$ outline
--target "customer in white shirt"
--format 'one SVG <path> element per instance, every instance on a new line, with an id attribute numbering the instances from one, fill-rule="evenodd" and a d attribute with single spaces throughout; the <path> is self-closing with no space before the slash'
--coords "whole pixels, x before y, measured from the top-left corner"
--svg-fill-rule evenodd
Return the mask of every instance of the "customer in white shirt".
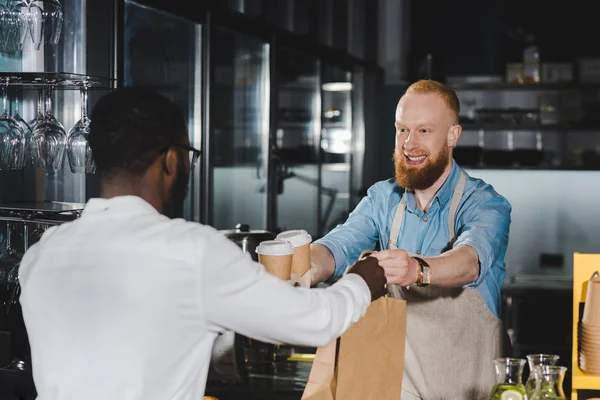
<path id="1" fill-rule="evenodd" d="M 23 314 L 31 345 L 33 374 L 39 400 L 195 400 L 203 397 L 212 344 L 219 332 L 230 330 L 267 342 L 320 346 L 336 338 L 363 315 L 371 301 L 383 295 L 386 280 L 382 268 L 373 260 L 357 263 L 354 270 L 328 289 L 307 289 L 295 288 L 269 274 L 234 244 L 210 227 L 174 218 L 182 215 L 189 173 L 200 152 L 189 146 L 184 119 L 175 105 L 156 93 L 141 89 L 128 88 L 115 91 L 102 98 L 94 109 L 89 139 L 101 181 L 101 198 L 90 199 L 79 220 L 49 229 L 24 257 L 20 269 Z"/>

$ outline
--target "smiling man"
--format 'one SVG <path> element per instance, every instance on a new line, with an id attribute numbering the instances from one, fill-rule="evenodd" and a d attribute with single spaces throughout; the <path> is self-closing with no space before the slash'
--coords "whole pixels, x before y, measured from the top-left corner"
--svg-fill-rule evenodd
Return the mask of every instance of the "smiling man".
<path id="1" fill-rule="evenodd" d="M 376 183 L 345 222 L 310 247 L 315 282 L 338 279 L 365 249 L 379 249 L 375 255 L 386 273 L 390 295 L 407 300 L 408 323 L 402 399 L 478 399 L 487 398 L 494 383 L 493 359 L 501 355 L 504 335 L 500 318 L 500 289 L 506 275 L 504 257 L 508 242 L 511 207 L 508 201 L 482 180 L 471 177 L 453 161 L 452 153 L 462 131 L 458 123 L 459 101 L 453 90 L 436 81 L 422 80 L 411 85 L 399 102 L 395 114 L 396 144 L 394 152 L 395 178 Z"/>

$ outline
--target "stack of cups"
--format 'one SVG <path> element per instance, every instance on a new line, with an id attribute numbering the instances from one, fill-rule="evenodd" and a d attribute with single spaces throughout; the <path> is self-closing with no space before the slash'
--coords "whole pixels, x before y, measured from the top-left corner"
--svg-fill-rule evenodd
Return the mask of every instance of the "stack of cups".
<path id="1" fill-rule="evenodd" d="M 256 253 L 258 254 L 259 261 L 269 273 L 285 281 L 289 281 L 291 277 L 292 262 L 295 251 L 291 243 L 289 242 L 278 240 L 262 241 L 256 249 Z"/>
<path id="2" fill-rule="evenodd" d="M 302 279 L 311 268 L 310 253 L 310 244 L 312 241 L 311 235 L 305 230 L 292 230 L 279 233 L 275 239 L 290 242 L 294 248 L 295 252 L 293 256 L 291 272 L 293 281 L 304 287 L 310 287 L 312 276 L 306 276 L 306 279 Z"/>
<path id="3" fill-rule="evenodd" d="M 580 351 L 579 360 L 581 369 L 589 374 L 600 375 L 600 278 L 593 278 L 588 281 L 587 293 L 581 325 L 580 346 Z"/>

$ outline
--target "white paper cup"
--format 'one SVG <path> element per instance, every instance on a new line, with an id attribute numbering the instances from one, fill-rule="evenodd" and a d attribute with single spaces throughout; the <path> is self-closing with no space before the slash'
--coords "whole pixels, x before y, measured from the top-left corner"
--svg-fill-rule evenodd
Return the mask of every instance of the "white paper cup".
<path id="1" fill-rule="evenodd" d="M 273 275 L 283 280 L 289 280 L 291 276 L 292 261 L 295 250 L 290 242 L 279 240 L 262 241 L 256 249 L 260 263 L 263 264 L 266 270 Z"/>
<path id="2" fill-rule="evenodd" d="M 302 277 L 310 268 L 310 244 L 312 241 L 311 235 L 305 230 L 288 230 L 277 235 L 277 240 L 284 240 L 291 243 L 295 250 L 292 263 L 291 273 L 298 277 Z"/>

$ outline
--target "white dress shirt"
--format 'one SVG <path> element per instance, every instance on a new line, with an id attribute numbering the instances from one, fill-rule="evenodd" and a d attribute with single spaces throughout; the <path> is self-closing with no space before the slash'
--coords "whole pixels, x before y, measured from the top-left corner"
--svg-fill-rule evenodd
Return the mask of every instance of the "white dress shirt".
<path id="1" fill-rule="evenodd" d="M 357 274 L 349 274 L 328 289 L 304 289 L 292 287 L 269 274 L 238 247 L 211 227 L 178 219 L 172 220 L 160 214 L 140 197 L 125 196 L 111 199 L 91 199 L 78 220 L 49 229 L 38 243 L 29 250 L 22 260 L 19 276 L 22 287 L 21 304 L 31 346 L 34 381 L 40 400 L 198 400 L 203 398 L 212 346 L 219 331 L 230 330 L 267 342 L 317 346 L 324 345 L 340 335 L 366 312 L 371 296 L 367 285 Z"/>

